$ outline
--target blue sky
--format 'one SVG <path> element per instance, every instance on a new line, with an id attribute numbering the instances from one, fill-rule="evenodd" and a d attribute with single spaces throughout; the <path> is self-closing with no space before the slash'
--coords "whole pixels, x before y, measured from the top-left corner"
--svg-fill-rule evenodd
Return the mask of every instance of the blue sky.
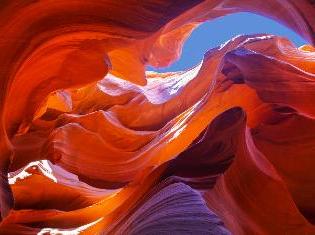
<path id="1" fill-rule="evenodd" d="M 238 13 L 219 18 L 204 23 L 192 32 L 192 33 L 185 43 L 182 52 L 181 58 L 170 66 L 165 68 L 154 68 L 148 65 L 147 70 L 150 70 L 162 72 L 184 70 L 198 64 L 202 59 L 205 52 L 209 49 L 217 46 L 237 35 L 242 34 L 268 33 L 276 35 L 284 36 L 290 39 L 297 47 L 307 43 L 306 41 L 294 32 L 286 27 L 270 19 L 257 15 L 249 13 Z"/>

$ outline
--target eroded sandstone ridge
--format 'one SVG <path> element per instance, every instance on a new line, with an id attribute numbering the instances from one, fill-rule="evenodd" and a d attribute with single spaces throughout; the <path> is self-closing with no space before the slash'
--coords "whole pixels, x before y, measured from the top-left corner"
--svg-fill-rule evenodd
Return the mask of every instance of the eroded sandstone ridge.
<path id="1" fill-rule="evenodd" d="M 0 182 L 1 234 L 158 234 L 315 234 L 315 47 L 315 13 L 314 0 L 123 0 L 1 0 L 0 5 Z M 201 63 L 187 71 L 167 73 L 145 72 L 145 65 L 164 66 L 179 58 L 184 41 L 194 28 L 204 21 L 235 12 L 248 11 L 269 17 L 288 26 L 309 41 L 309 45 L 297 48 L 287 39 L 269 35 L 238 36 L 220 47 L 209 50 Z"/>

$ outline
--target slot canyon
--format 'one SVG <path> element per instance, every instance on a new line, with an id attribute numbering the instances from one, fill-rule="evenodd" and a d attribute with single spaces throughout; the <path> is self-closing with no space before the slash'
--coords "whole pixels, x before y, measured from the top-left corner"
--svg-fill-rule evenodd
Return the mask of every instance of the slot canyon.
<path id="1" fill-rule="evenodd" d="M 315 0 L 0 0 L 0 221 L 0 235 L 91 234 L 157 234 L 270 235 L 315 235 Z M 160 72 L 147 70 L 147 65 L 159 68 L 169 66 L 180 58 L 184 43 L 194 30 L 204 22 L 239 12 L 249 12 L 269 18 L 291 29 L 308 42 L 299 48 L 286 38 L 265 33 L 250 35 L 239 35 L 205 53 L 201 62 L 183 71 Z"/>

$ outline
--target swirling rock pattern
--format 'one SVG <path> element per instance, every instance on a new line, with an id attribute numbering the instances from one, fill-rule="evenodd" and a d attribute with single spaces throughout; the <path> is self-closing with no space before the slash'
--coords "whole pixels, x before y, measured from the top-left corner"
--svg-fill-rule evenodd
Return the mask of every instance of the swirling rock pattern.
<path id="1" fill-rule="evenodd" d="M 315 158 L 315 24 L 315 2 L 308 0 L 183 0 L 179 1 L 153 0 L 138 1 L 134 0 L 117 1 L 113 0 L 41 0 L 2 0 L 0 4 L 0 173 L 0 208 L 1 215 L 0 234 L 297 234 L 315 234 Z M 247 11 L 263 15 L 281 22 L 303 36 L 310 44 L 297 48 L 287 39 L 270 35 L 247 35 L 235 37 L 223 45 L 209 50 L 200 64 L 186 71 L 159 73 L 145 71 L 145 65 L 164 66 L 179 58 L 182 45 L 193 29 L 206 20 L 241 11 Z"/>

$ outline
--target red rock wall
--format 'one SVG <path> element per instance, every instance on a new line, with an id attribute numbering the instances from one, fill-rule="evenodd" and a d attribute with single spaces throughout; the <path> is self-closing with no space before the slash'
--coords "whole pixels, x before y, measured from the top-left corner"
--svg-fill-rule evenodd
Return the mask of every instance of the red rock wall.
<path id="1" fill-rule="evenodd" d="M 1 186 L 0 201 L 1 217 L 0 234 L 152 234 L 161 232 L 174 234 L 315 234 L 315 208 L 313 200 L 315 196 L 315 146 L 315 50 L 313 46 L 315 39 L 315 10 L 313 1 L 299 0 L 232 0 L 182 1 L 150 0 L 144 1 L 84 0 L 7 1 L 0 2 L 0 154 Z M 182 45 L 193 29 L 206 20 L 241 11 L 247 11 L 263 15 L 279 21 L 303 36 L 311 44 L 298 48 L 286 39 L 270 35 L 238 36 L 220 47 L 208 50 L 202 63 L 187 71 L 167 73 L 145 72 L 145 65 L 164 66 L 179 58 Z"/>

